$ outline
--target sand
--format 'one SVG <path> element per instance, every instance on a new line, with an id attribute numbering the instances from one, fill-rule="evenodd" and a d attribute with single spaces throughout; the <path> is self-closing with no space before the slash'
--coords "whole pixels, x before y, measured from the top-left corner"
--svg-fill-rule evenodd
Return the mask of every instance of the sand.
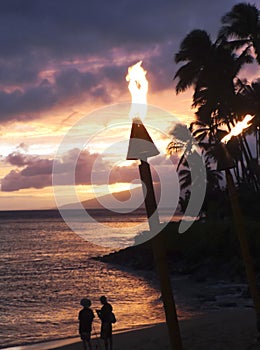
<path id="1" fill-rule="evenodd" d="M 179 321 L 183 346 L 183 350 L 255 350 L 260 349 L 260 342 L 254 345 L 258 333 L 256 328 L 255 313 L 253 309 L 238 308 L 232 309 L 227 308 L 219 311 L 212 311 L 191 319 Z M 158 325 L 137 330 L 120 333 L 113 336 L 114 344 L 114 350 L 171 350 L 167 328 L 165 324 Z M 59 350 L 82 350 L 83 348 L 80 341 L 75 343 L 55 348 Z M 104 349 L 103 343 L 99 340 L 92 339 L 93 350 L 100 349 Z"/>

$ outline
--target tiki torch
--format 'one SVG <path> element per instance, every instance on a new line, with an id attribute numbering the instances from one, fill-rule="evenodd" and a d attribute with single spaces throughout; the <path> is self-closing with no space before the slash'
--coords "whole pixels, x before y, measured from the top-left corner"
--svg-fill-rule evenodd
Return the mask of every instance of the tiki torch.
<path id="1" fill-rule="evenodd" d="M 258 288 L 257 284 L 257 280 L 247 238 L 246 236 L 245 225 L 239 201 L 237 191 L 235 186 L 233 177 L 230 169 L 234 168 L 235 164 L 227 149 L 226 144 L 231 138 L 231 137 L 239 135 L 242 131 L 250 125 L 249 123 L 254 116 L 246 115 L 243 121 L 237 123 L 235 127 L 231 130 L 229 134 L 224 137 L 221 141 L 219 145 L 218 152 L 218 161 L 217 170 L 225 170 L 226 181 L 231 205 L 235 227 L 240 245 L 241 253 L 246 273 L 246 275 L 250 292 L 254 305 L 256 313 L 257 328 L 260 333 L 260 297 Z"/>
<path id="2" fill-rule="evenodd" d="M 146 101 L 148 89 L 148 82 L 146 78 L 146 72 L 141 66 L 142 60 L 135 65 L 128 68 L 128 74 L 125 79 L 129 82 L 129 87 L 132 97 L 132 103 L 130 112 L 130 116 L 132 120 L 132 126 L 127 157 L 128 160 L 140 160 L 139 172 L 142 183 L 144 197 L 144 201 L 151 235 L 153 238 L 152 240 L 153 254 L 159 277 L 162 297 L 171 346 L 175 350 L 182 350 L 182 343 L 178 321 L 175 303 L 172 291 L 170 276 L 167 263 L 165 250 L 160 232 L 160 222 L 154 190 L 152 176 L 150 166 L 147 160 L 150 157 L 157 156 L 159 152 L 149 134 L 142 121 L 145 116 L 147 107 Z"/>

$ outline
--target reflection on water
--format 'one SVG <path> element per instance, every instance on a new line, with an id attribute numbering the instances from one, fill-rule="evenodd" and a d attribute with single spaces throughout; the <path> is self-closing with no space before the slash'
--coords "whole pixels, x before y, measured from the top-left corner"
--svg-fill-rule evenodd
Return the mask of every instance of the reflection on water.
<path id="1" fill-rule="evenodd" d="M 100 295 L 105 294 L 113 306 L 118 321 L 115 325 L 115 329 L 130 328 L 139 325 L 156 323 L 164 320 L 159 288 L 154 286 L 152 274 L 147 272 L 147 276 L 138 276 L 131 272 L 109 267 L 107 264 L 92 260 L 89 258 L 108 252 L 108 249 L 98 247 L 85 241 L 69 230 L 65 223 L 61 220 L 56 218 L 48 218 L 30 219 L 26 218 L 17 220 L 2 220 L 0 227 L 0 291 L 1 305 L 0 346 L 9 346 L 18 344 L 77 336 L 78 328 L 77 318 L 80 307 L 79 300 L 87 295 L 92 301 L 93 310 L 100 307 L 99 299 Z M 95 325 L 95 331 L 99 331 L 99 323 L 96 316 Z M 19 328 L 19 338 L 16 336 Z M 123 222 L 121 227 L 126 228 Z M 185 314 L 184 308 L 181 313 Z"/>

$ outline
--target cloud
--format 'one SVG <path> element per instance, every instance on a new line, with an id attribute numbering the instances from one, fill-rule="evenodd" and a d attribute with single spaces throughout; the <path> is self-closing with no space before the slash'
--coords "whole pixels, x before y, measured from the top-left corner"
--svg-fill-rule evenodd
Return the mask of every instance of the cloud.
<path id="1" fill-rule="evenodd" d="M 54 77 L 54 82 L 51 82 L 45 79 L 38 84 L 22 90 L 21 89 L 17 89 L 11 92 L 0 91 L 0 120 L 5 121 L 10 121 L 10 119 L 26 120 L 34 118 L 36 113 L 48 110 L 54 107 L 62 104 L 65 105 L 71 103 L 71 101 L 78 102 L 85 98 L 91 99 L 98 98 L 107 103 L 110 101 L 110 97 L 108 89 L 104 83 L 104 78 L 102 71 L 98 74 L 94 74 L 87 72 L 82 72 L 74 68 L 59 71 Z"/>
<path id="2" fill-rule="evenodd" d="M 0 119 L 3 121 L 7 121 L 11 119 L 24 120 L 28 118 L 27 114 L 33 112 L 38 112 L 54 105 L 55 101 L 57 101 L 55 94 L 52 89 L 52 86 L 46 81 L 39 85 L 34 87 L 29 88 L 24 91 L 17 89 L 14 91 L 9 93 L 9 92 L 0 91 L 0 103 L 1 107 L 0 114 Z"/>
<path id="3" fill-rule="evenodd" d="M 5 162 L 18 167 L 14 170 L 11 170 L 1 181 L 1 191 L 8 192 L 17 191 L 21 189 L 30 188 L 34 188 L 38 189 L 46 187 L 51 186 L 52 182 L 52 172 L 53 160 L 47 159 L 42 159 L 38 157 L 27 155 L 19 152 L 15 152 L 8 155 L 4 160 Z M 19 168 L 23 168 L 20 171 Z"/>
<path id="4" fill-rule="evenodd" d="M 4 122 L 15 120 L 26 120 L 39 117 L 42 112 L 67 103 L 77 103 L 85 99 L 98 99 L 106 103 L 111 102 L 111 93 L 113 89 L 120 90 L 121 86 L 125 85 L 124 78 L 127 67 L 141 58 L 145 60 L 144 65 L 149 71 L 152 89 L 156 92 L 173 86 L 172 79 L 176 70 L 173 57 L 182 39 L 192 30 L 196 28 L 207 30 L 214 37 L 217 33 L 222 15 L 229 11 L 236 2 L 235 0 L 220 0 L 214 3 L 204 0 L 175 2 L 171 0 L 142 2 L 136 0 L 126 1 L 116 0 L 112 3 L 104 0 L 89 3 L 84 0 L 76 0 L 72 3 L 68 0 L 62 0 L 62 7 L 60 2 L 51 0 L 35 1 L 1 0 L 0 5 L 0 120 Z"/>
<path id="5" fill-rule="evenodd" d="M 112 166 L 109 161 L 103 158 L 102 155 L 95 153 L 91 154 L 87 149 L 80 152 L 78 149 L 72 149 L 63 155 L 60 160 L 55 160 L 55 170 L 56 178 L 55 186 L 74 185 L 94 185 L 113 184 L 123 182 L 131 182 L 139 178 L 138 168 L 136 164 L 132 164 L 128 166 Z M 30 156 L 15 152 L 5 157 L 5 162 L 18 167 L 14 169 L 1 180 L 2 187 L 2 191 L 8 192 L 28 188 L 44 188 L 52 185 L 52 177 L 54 160 L 50 159 Z M 162 155 L 154 159 L 151 163 L 151 167 L 154 181 L 156 182 L 159 180 L 158 175 L 153 168 L 160 167 L 164 173 L 169 172 L 169 162 Z"/>
<path id="6" fill-rule="evenodd" d="M 28 151 L 29 147 L 28 145 L 23 142 L 21 142 L 17 147 L 16 149 L 19 150 L 26 151 L 24 152 Z"/>
<path id="7" fill-rule="evenodd" d="M 124 166 L 126 167 L 111 166 L 110 162 L 103 158 L 102 155 L 95 153 L 92 154 L 86 150 L 80 152 L 76 149 L 75 149 L 68 152 L 63 158 L 55 167 L 58 177 L 56 177 L 58 182 L 57 185 L 95 185 L 112 184 L 120 182 L 130 182 L 134 179 L 138 178 L 138 170 L 136 166 Z M 71 171 L 75 166 L 75 178 Z"/>
<path id="8" fill-rule="evenodd" d="M 33 177 L 41 175 L 48 175 L 52 174 L 53 161 L 48 159 L 38 159 L 33 162 L 30 162 L 30 164 L 20 172 L 21 176 L 26 177 Z"/>
<path id="9" fill-rule="evenodd" d="M 51 186 L 52 182 L 52 179 L 51 174 L 43 174 L 31 176 L 27 176 L 22 174 L 22 172 L 21 172 L 13 170 L 11 172 L 2 179 L 1 184 L 2 191 L 7 192 L 17 191 L 21 189 L 29 188 L 33 188 L 40 189 L 49 186 Z"/>
<path id="10" fill-rule="evenodd" d="M 56 181 L 55 186 L 72 185 L 89 185 L 93 183 L 100 185 L 104 184 L 104 180 L 108 178 L 110 183 L 123 182 L 131 181 L 138 173 L 135 167 L 116 167 L 112 170 L 109 162 L 104 160 L 99 154 L 92 154 L 85 150 L 80 152 L 76 148 L 63 155 L 62 160 L 56 160 Z M 52 176 L 54 160 L 35 157 L 25 155 L 17 152 L 8 155 L 5 159 L 6 162 L 17 167 L 8 174 L 1 180 L 2 190 L 6 192 L 27 188 L 44 188 L 52 185 Z"/>
<path id="11" fill-rule="evenodd" d="M 10 154 L 5 158 L 5 162 L 10 163 L 8 164 L 14 165 L 20 167 L 22 167 L 31 163 L 34 157 L 26 155 L 19 152 L 15 152 Z"/>

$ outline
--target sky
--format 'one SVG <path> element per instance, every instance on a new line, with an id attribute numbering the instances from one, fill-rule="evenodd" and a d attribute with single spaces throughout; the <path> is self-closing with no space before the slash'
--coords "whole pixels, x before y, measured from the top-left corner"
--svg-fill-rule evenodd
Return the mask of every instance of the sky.
<path id="1" fill-rule="evenodd" d="M 163 150 L 169 141 L 168 133 L 175 117 L 187 125 L 194 117 L 194 112 L 191 108 L 191 90 L 176 96 L 174 75 L 178 67 L 174 62 L 174 56 L 185 36 L 193 29 L 205 29 L 215 40 L 220 24 L 220 18 L 239 1 L 227 0 L 212 1 L 204 0 L 160 1 L 156 0 L 142 1 L 130 0 L 98 1 L 74 0 L 1 0 L 0 5 L 0 172 L 1 189 L 0 194 L 0 210 L 43 209 L 55 207 L 52 180 L 53 165 L 56 160 L 62 165 L 59 170 L 60 183 L 56 183 L 56 190 L 63 194 L 65 204 L 72 200 L 66 190 L 74 186 L 80 199 L 93 198 L 93 180 L 95 184 L 95 193 L 99 195 L 106 193 L 104 179 L 99 175 L 105 172 L 110 173 L 111 191 L 126 190 L 133 178 L 138 177 L 136 162 L 125 162 L 126 140 L 130 131 L 127 109 L 131 99 L 125 79 L 128 67 L 142 60 L 149 82 L 148 103 L 163 111 L 160 117 L 151 115 L 147 117 L 150 132 L 162 149 L 161 155 L 152 162 L 163 167 L 166 162 Z M 259 76 L 259 68 L 252 64 L 244 73 L 249 81 Z M 77 167 L 77 177 L 74 184 L 67 178 L 67 171 L 73 166 Z M 79 143 L 76 136 L 68 140 L 71 130 L 80 132 Z M 120 144 L 123 139 L 124 144 L 117 153 L 109 147 Z M 259 0 L 246 2 L 259 5 Z M 95 165 L 95 173 L 91 170 Z"/>

